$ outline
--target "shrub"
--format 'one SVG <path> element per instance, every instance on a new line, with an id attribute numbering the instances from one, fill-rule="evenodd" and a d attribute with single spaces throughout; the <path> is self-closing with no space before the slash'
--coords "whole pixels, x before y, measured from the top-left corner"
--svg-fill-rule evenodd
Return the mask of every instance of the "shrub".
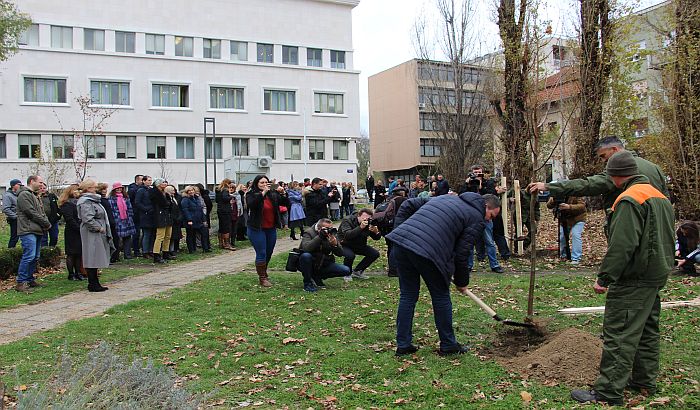
<path id="1" fill-rule="evenodd" d="M 10 248 L 0 249 L 0 279 L 4 280 L 8 278 L 17 272 L 20 260 L 22 255 L 22 250 L 20 246 L 15 248 Z"/>
<path id="2" fill-rule="evenodd" d="M 21 409 L 49 408 L 60 409 L 82 409 L 86 408 L 101 409 L 196 409 L 205 398 L 192 396 L 178 385 L 174 371 L 168 367 L 154 366 L 153 362 L 136 359 L 130 364 L 114 353 L 110 345 L 103 341 L 98 347 L 89 352 L 85 362 L 77 366 L 68 354 L 64 353 L 56 374 L 52 381 L 41 387 L 34 386 L 25 392 L 19 392 L 17 407 Z"/>
<path id="3" fill-rule="evenodd" d="M 42 247 L 40 253 L 39 266 L 43 267 L 58 268 L 61 263 L 62 250 L 58 246 L 54 247 Z"/>

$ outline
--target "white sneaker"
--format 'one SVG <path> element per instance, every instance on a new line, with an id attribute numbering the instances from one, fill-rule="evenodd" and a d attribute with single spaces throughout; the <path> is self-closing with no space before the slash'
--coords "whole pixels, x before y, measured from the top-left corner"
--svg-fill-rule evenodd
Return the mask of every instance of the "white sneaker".
<path id="1" fill-rule="evenodd" d="M 573 260 L 569 263 L 572 265 L 579 265 L 580 263 L 580 261 L 573 261 Z"/>
<path id="2" fill-rule="evenodd" d="M 349 276 L 344 276 L 343 278 L 345 282 L 351 282 L 353 280 L 352 275 L 347 275 Z"/>
<path id="3" fill-rule="evenodd" d="M 353 271 L 351 275 L 352 278 L 355 278 L 365 280 L 370 278 L 361 271 Z"/>

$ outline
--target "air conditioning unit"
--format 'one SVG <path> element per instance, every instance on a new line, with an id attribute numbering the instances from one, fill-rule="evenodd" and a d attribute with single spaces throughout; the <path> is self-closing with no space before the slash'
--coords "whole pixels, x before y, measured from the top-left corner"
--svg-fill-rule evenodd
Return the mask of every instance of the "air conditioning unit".
<path id="1" fill-rule="evenodd" d="M 268 156 L 262 156 L 264 157 L 259 157 L 257 160 L 257 164 L 258 168 L 270 168 L 272 162 L 272 158 Z"/>
<path id="2" fill-rule="evenodd" d="M 421 109 L 426 108 L 426 104 L 424 103 L 419 103 L 418 105 L 419 109 L 420 107 Z"/>

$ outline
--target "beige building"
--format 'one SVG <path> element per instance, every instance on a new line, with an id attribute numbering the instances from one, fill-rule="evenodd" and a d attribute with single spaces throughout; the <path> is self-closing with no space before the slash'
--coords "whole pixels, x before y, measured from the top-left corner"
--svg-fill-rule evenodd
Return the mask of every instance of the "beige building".
<path id="1" fill-rule="evenodd" d="M 445 112 L 444 106 L 454 105 L 455 95 L 454 73 L 446 63 L 426 63 L 413 59 L 369 77 L 368 81 L 370 144 L 370 160 L 372 171 L 383 172 L 385 179 L 391 176 L 412 180 L 414 175 L 421 173 L 432 173 L 436 162 L 441 154 L 440 136 L 438 132 L 441 114 Z M 476 90 L 487 69 L 477 66 L 468 66 L 464 72 L 465 105 L 477 102 L 485 103 L 483 98 Z M 444 107 L 438 110 L 439 105 Z"/>

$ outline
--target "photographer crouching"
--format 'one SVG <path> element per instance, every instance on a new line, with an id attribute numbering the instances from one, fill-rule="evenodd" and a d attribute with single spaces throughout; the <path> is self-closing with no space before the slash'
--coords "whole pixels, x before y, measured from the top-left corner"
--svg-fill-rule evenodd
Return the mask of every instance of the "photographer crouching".
<path id="1" fill-rule="evenodd" d="M 369 236 L 378 241 L 382 236 L 377 225 L 372 223 L 373 210 L 365 208 L 344 218 L 340 226 L 338 234 L 344 255 L 344 265 L 349 268 L 352 272 L 351 278 L 364 279 L 368 279 L 364 272 L 371 264 L 379 258 L 379 252 L 374 248 L 366 244 Z M 363 255 L 364 257 L 353 270 L 352 268 L 356 255 Z"/>
<path id="2" fill-rule="evenodd" d="M 337 237 L 337 231 L 332 225 L 332 221 L 326 218 L 322 218 L 315 224 L 303 233 L 300 249 L 302 253 L 299 258 L 299 270 L 302 272 L 304 284 L 304 290 L 310 292 L 316 292 L 318 287 L 325 287 L 323 280 L 335 277 L 342 277 L 350 275 L 351 270 L 347 266 L 335 263 L 335 255 L 340 257 L 344 256 L 343 250 Z"/>

